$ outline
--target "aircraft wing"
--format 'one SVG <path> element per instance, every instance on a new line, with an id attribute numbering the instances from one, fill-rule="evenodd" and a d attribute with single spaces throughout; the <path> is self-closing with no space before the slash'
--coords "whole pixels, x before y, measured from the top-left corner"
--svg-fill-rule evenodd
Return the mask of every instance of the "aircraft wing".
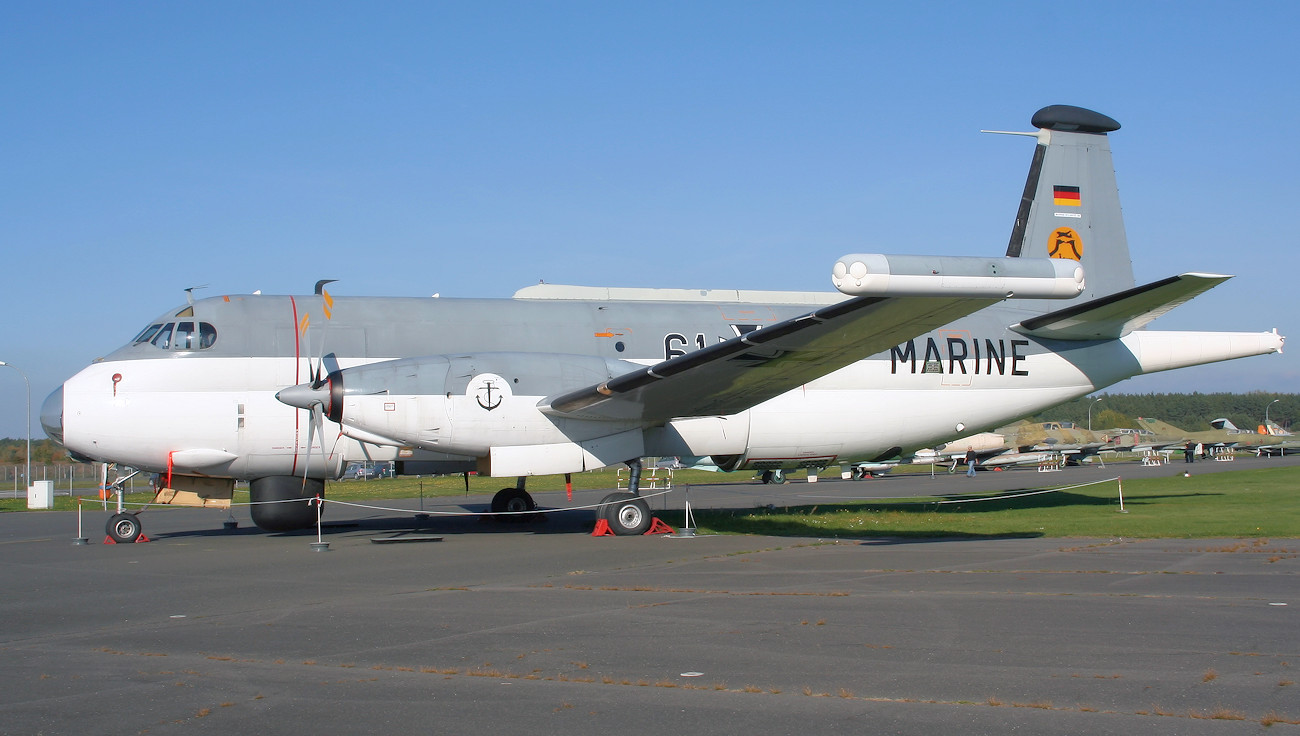
<path id="1" fill-rule="evenodd" d="M 1060 310 L 1025 320 L 1012 329 L 1036 337 L 1061 340 L 1090 340 L 1119 338 L 1147 324 L 1183 303 L 1229 279 L 1231 276 L 1213 274 L 1187 273 L 1123 291 Z"/>
<path id="2" fill-rule="evenodd" d="M 824 375 L 998 302 L 997 298 L 945 297 L 856 297 L 648 367 L 627 373 L 597 385 L 545 399 L 540 405 L 547 414 L 588 419 L 613 419 L 655 422 L 681 417 L 727 415 L 737 413 Z"/>

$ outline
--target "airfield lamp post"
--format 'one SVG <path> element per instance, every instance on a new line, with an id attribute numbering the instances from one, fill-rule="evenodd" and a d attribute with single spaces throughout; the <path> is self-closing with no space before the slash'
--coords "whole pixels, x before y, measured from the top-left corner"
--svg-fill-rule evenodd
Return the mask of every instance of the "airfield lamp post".
<path id="1" fill-rule="evenodd" d="M 1266 407 L 1265 414 L 1265 421 L 1264 426 L 1266 432 L 1269 432 L 1269 416 L 1268 418 L 1269 409 L 1273 403 L 1277 403 L 1281 401 L 1281 398 L 1272 400 Z"/>
<path id="2" fill-rule="evenodd" d="M 27 433 L 26 444 L 26 456 L 25 481 L 29 489 L 32 485 L 31 474 L 31 414 L 30 383 L 28 378 L 22 370 L 11 364 L 4 361 L 0 361 L 0 367 L 9 367 L 14 369 L 22 376 L 26 387 L 26 412 L 27 418 L 26 429 Z"/>
<path id="3" fill-rule="evenodd" d="M 1088 408 L 1088 429 L 1090 433 L 1092 431 L 1091 412 L 1096 403 L 1101 401 L 1105 397 L 1095 399 L 1090 404 Z"/>

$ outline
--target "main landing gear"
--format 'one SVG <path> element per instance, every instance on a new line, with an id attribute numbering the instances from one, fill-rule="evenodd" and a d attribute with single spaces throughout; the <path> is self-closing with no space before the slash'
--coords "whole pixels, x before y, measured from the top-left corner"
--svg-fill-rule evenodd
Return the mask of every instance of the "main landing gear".
<path id="1" fill-rule="evenodd" d="M 629 492 L 617 492 L 606 495 L 601 501 L 598 511 L 598 518 L 606 521 L 615 535 L 641 535 L 650 529 L 653 519 L 647 502 L 639 497 L 639 484 L 642 467 L 640 458 L 626 462 L 630 470 L 629 477 Z"/>
<path id="2" fill-rule="evenodd" d="M 495 514 L 512 514 L 501 518 L 507 521 L 521 521 L 530 519 L 533 515 L 526 513 L 537 510 L 537 506 L 533 498 L 525 489 L 526 477 L 519 477 L 515 488 L 503 488 L 494 495 L 490 508 L 491 512 Z"/>
<path id="3" fill-rule="evenodd" d="M 641 535 L 650 529 L 654 521 L 648 505 L 639 495 L 639 484 L 642 467 L 640 458 L 626 462 L 630 469 L 628 491 L 611 493 L 601 499 L 597 512 L 597 518 L 605 520 L 615 535 L 624 536 Z M 502 489 L 494 495 L 489 509 L 495 514 L 506 514 L 498 518 L 504 521 L 521 521 L 536 518 L 528 512 L 536 511 L 537 506 L 533 498 L 525 489 L 525 478 L 520 476 L 515 487 Z"/>

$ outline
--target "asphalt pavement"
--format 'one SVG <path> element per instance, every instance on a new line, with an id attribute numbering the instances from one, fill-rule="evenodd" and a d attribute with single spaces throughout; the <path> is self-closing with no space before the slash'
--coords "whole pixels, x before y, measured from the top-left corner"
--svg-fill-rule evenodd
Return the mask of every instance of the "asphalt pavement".
<path id="1" fill-rule="evenodd" d="M 238 528 L 224 529 L 225 512 L 179 508 L 145 512 L 146 544 L 102 545 L 103 512 L 85 514 L 86 545 L 75 545 L 75 512 L 0 514 L 0 734 L 235 732 L 303 734 L 424 732 L 523 733 L 540 729 L 567 734 L 702 732 L 729 734 L 884 733 L 1238 733 L 1250 730 L 1300 734 L 1300 619 L 1300 540 L 1168 540 L 1098 539 L 854 540 L 720 536 L 592 537 L 590 509 L 512 524 L 481 521 L 483 497 L 425 501 L 427 519 L 380 510 L 329 506 L 328 551 L 314 551 L 315 533 L 269 534 L 252 529 L 245 509 L 234 510 Z M 1110 469 L 1084 467 L 1051 474 L 1024 471 L 958 476 L 690 488 L 691 505 L 745 507 L 820 497 L 884 497 L 1006 489 L 1102 479 Z M 1287 459 L 1195 464 L 1189 472 L 1224 472 Z M 543 507 L 584 505 L 559 493 L 538 496 Z M 655 498 L 666 514 L 677 513 L 683 492 Z M 1124 474 L 1184 472 L 1177 465 L 1124 469 Z M 376 545 L 392 537 L 428 540 Z"/>

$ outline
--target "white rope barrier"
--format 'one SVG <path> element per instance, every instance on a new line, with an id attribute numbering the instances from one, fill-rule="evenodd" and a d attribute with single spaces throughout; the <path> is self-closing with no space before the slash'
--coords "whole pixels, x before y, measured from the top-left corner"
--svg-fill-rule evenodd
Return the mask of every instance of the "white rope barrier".
<path id="1" fill-rule="evenodd" d="M 321 502 L 364 509 L 400 513 L 419 513 L 442 516 L 503 516 L 554 513 L 599 508 L 606 504 L 598 503 L 560 508 L 510 512 L 474 511 L 438 511 L 380 506 L 350 502 L 321 497 Z M 231 502 L 229 508 L 249 506 L 290 503 L 316 503 L 317 496 L 272 501 L 254 502 Z M 203 508 L 205 507 L 181 506 L 160 502 L 123 502 L 123 506 L 137 506 L 143 508 L 153 506 L 170 506 L 176 508 Z M 666 490 L 651 494 L 642 494 L 636 497 L 645 500 L 675 492 L 672 490 Z M 215 506 L 206 508 L 219 508 Z"/>
<path id="2" fill-rule="evenodd" d="M 1066 491 L 1120 480 L 1118 476 L 1110 479 L 1106 479 L 1075 485 L 1006 495 L 990 497 L 944 500 L 932 502 L 938 504 L 969 503 L 998 500 Z"/>
<path id="3" fill-rule="evenodd" d="M 358 508 L 401 513 L 423 513 L 431 515 L 454 516 L 494 516 L 527 515 L 564 512 L 598 508 L 606 504 L 599 503 L 561 508 L 549 509 L 538 509 L 530 511 L 506 512 L 436 511 L 407 509 L 370 505 L 322 498 L 325 502 Z M 658 493 L 638 495 L 638 498 L 644 500 L 672 493 L 672 490 L 665 490 Z"/>

